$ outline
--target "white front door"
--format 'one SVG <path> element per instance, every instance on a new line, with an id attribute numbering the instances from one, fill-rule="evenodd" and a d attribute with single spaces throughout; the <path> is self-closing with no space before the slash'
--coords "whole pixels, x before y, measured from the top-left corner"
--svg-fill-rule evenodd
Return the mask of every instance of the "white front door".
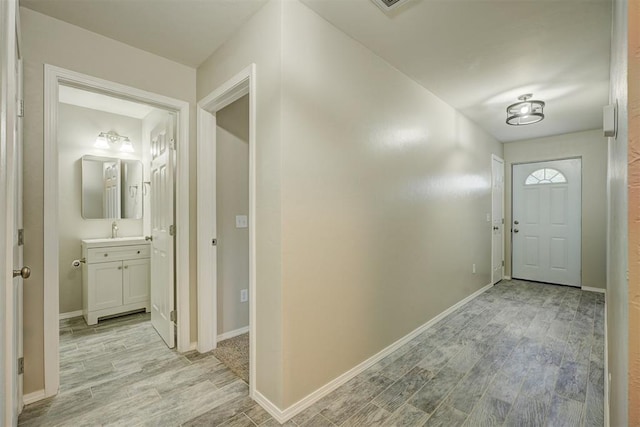
<path id="1" fill-rule="evenodd" d="M 494 284 L 503 279 L 504 259 L 504 232 L 503 196 L 504 192 L 504 160 L 492 155 L 492 250 L 491 284 Z"/>
<path id="2" fill-rule="evenodd" d="M 154 327 L 162 338 L 171 349 L 175 346 L 175 330 L 171 315 L 175 305 L 174 288 L 174 176 L 175 157 L 174 116 L 168 113 L 166 119 L 160 122 L 152 131 L 150 137 L 151 159 L 150 175 L 151 185 L 151 207 L 150 211 L 151 245 L 151 320 Z"/>
<path id="3" fill-rule="evenodd" d="M 512 274 L 513 278 L 576 286 L 581 286 L 581 159 L 570 159 L 553 161 L 513 165 L 513 210 L 512 236 L 513 258 Z"/>

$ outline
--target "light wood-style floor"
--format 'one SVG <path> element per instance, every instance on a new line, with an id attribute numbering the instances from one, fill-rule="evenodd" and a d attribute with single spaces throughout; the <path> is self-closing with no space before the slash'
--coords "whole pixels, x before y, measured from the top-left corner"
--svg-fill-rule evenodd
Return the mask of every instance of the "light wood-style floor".
<path id="1" fill-rule="evenodd" d="M 503 281 L 456 311 L 390 355 L 334 391 L 289 421 L 287 426 L 500 426 L 604 426 L 604 295 L 572 288 L 519 281 Z M 147 315 L 134 315 L 107 321 L 88 328 L 81 318 L 61 322 L 61 389 L 58 396 L 27 406 L 18 423 L 25 426 L 141 425 L 164 426 L 273 426 L 279 424 L 248 397 L 248 386 L 211 354 L 180 354 L 167 348 L 151 326 Z"/>
<path id="2" fill-rule="evenodd" d="M 161 426 L 177 426 L 207 412 L 212 425 L 228 423 L 235 426 L 238 420 L 252 426 L 259 425 L 268 426 L 275 422 L 261 407 L 248 397 L 248 385 L 227 368 L 210 353 L 200 354 L 193 352 L 182 355 L 167 347 L 151 325 L 148 314 L 135 314 L 103 321 L 93 327 L 87 326 L 81 317 L 60 322 L 60 393 L 56 397 L 27 406 L 18 420 L 20 426 L 86 426 L 109 425 L 133 426 L 138 425 Z"/>

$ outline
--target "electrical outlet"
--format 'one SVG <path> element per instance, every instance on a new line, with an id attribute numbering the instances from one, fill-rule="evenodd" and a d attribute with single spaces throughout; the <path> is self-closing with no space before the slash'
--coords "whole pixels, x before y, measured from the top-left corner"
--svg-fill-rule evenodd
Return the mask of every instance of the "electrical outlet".
<path id="1" fill-rule="evenodd" d="M 476 264 L 472 264 L 472 273 L 475 274 L 476 274 Z"/>
<path id="2" fill-rule="evenodd" d="M 248 219 L 247 215 L 238 215 L 235 217 L 236 227 L 237 228 L 247 228 L 248 226 Z"/>
<path id="3" fill-rule="evenodd" d="M 240 302 L 247 302 L 248 300 L 248 290 L 246 289 L 242 289 L 240 292 Z"/>

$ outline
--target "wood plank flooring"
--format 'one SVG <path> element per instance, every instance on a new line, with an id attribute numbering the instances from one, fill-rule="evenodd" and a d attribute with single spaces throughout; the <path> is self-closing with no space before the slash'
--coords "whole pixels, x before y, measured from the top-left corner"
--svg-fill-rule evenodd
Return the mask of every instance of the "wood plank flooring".
<path id="1" fill-rule="evenodd" d="M 313 427 L 332 426 L 604 426 L 604 295 L 573 288 L 515 281 L 502 282 L 459 309 L 410 342 L 296 416 L 284 425 Z M 210 354 L 187 353 L 183 355 L 168 349 L 153 330 L 146 315 L 134 315 L 108 321 L 88 328 L 80 318 L 61 322 L 61 390 L 58 396 L 27 406 L 18 423 L 25 426 L 138 425 L 169 426 L 274 426 L 279 424 L 248 397 L 248 386 Z"/>

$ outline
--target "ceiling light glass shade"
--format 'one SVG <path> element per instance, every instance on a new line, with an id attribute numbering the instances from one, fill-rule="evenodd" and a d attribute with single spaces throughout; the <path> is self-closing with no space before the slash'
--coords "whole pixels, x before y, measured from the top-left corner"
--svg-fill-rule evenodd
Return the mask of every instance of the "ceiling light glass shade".
<path id="1" fill-rule="evenodd" d="M 123 140 L 122 145 L 120 150 L 121 152 L 132 153 L 135 151 L 131 142 L 128 138 L 127 138 Z"/>
<path id="2" fill-rule="evenodd" d="M 545 116 L 543 111 L 545 104 L 543 101 L 535 100 L 530 100 L 533 94 L 526 94 L 517 98 L 522 102 L 518 102 L 511 105 L 506 109 L 507 113 L 506 123 L 515 126 L 532 124 L 543 120 Z"/>
<path id="3" fill-rule="evenodd" d="M 103 133 L 100 133 L 98 137 L 96 139 L 94 145 L 94 147 L 102 149 L 107 149 L 109 148 L 109 144 L 106 137 L 105 137 Z"/>

